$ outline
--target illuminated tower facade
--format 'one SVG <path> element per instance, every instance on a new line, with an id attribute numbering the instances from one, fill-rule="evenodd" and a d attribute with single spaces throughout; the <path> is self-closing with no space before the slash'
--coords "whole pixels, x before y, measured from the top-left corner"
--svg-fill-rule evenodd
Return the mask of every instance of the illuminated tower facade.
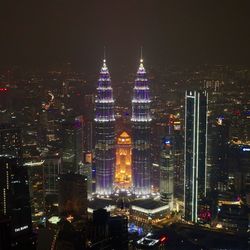
<path id="1" fill-rule="evenodd" d="M 123 131 L 119 136 L 117 139 L 116 158 L 116 162 L 115 181 L 117 186 L 121 188 L 126 188 L 126 189 L 130 188 L 132 184 L 131 161 L 131 138 L 128 134 L 127 132 Z"/>
<path id="2" fill-rule="evenodd" d="M 184 195 L 185 215 L 185 219 L 188 221 L 197 222 L 198 220 L 199 208 L 202 200 L 206 195 L 206 169 L 207 147 L 207 94 L 205 93 L 194 91 L 186 91 L 185 98 L 185 147 L 184 158 L 185 162 L 184 165 Z"/>
<path id="3" fill-rule="evenodd" d="M 111 84 L 110 74 L 106 65 L 106 60 L 103 60 L 103 64 L 101 69 L 99 78 L 95 103 L 96 104 L 95 108 L 96 136 L 95 152 L 96 174 L 96 193 L 102 195 L 111 195 L 113 188 L 114 173 L 115 161 L 115 137 L 114 126 L 115 124 L 113 90 Z"/>
<path id="4" fill-rule="evenodd" d="M 132 171 L 133 185 L 134 191 L 136 195 L 145 195 L 150 194 L 150 167 L 151 163 L 150 150 L 150 144 L 151 120 L 152 120 L 150 112 L 150 92 L 146 75 L 145 69 L 143 65 L 143 61 L 141 58 L 139 68 L 137 74 L 133 91 L 132 108 L 132 116 L 131 120 L 132 124 L 132 135 L 133 139 L 132 156 Z"/>

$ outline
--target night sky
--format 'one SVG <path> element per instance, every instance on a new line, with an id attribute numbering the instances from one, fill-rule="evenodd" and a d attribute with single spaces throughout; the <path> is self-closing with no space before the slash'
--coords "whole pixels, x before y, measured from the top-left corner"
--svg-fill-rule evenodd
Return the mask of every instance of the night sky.
<path id="1" fill-rule="evenodd" d="M 1 0 L 0 7 L 0 66 L 19 64 L 24 65 L 47 65 L 60 62 L 70 61 L 74 64 L 83 68 L 94 67 L 99 64 L 103 53 L 103 45 L 107 47 L 107 57 L 115 67 L 137 63 L 140 52 L 140 46 L 144 46 L 144 57 L 152 64 L 202 64 L 206 63 L 213 64 L 250 64 L 250 1 L 210 0 L 206 1 L 178 0 L 94 0 L 49 0 L 32 1 L 20 0 Z"/>

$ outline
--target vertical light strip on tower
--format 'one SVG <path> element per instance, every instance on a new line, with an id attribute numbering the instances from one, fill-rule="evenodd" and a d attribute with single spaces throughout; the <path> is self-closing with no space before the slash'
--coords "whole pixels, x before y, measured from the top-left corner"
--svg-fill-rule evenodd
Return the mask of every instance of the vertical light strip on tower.
<path id="1" fill-rule="evenodd" d="M 152 118 L 150 112 L 150 93 L 145 69 L 143 65 L 143 61 L 141 58 L 139 69 L 138 69 L 134 87 L 133 91 L 132 108 L 132 119 L 131 117 L 132 125 L 133 144 L 132 155 L 133 185 L 134 191 L 136 195 L 146 195 L 150 194 L 150 166 L 151 162 L 150 155 L 150 127 Z"/>
<path id="2" fill-rule="evenodd" d="M 206 195 L 206 171 L 207 129 L 207 93 L 202 93 L 195 91 L 186 91 L 185 98 L 185 134 L 184 173 L 184 193 L 185 215 L 185 219 L 189 221 L 197 222 L 198 220 L 199 208 L 202 201 Z"/>
<path id="3" fill-rule="evenodd" d="M 113 190 L 114 171 L 115 161 L 115 139 L 114 124 L 115 120 L 114 113 L 114 107 L 113 90 L 111 86 L 111 82 L 110 75 L 108 69 L 106 65 L 106 61 L 104 58 L 98 82 L 97 93 L 95 102 L 96 104 L 95 108 L 96 136 L 95 154 L 96 170 L 96 193 L 100 195 L 110 195 Z"/>

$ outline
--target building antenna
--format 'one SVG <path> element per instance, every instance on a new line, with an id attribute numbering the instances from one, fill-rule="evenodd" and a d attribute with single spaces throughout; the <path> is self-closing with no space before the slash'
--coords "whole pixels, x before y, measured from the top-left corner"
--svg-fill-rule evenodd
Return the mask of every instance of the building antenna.
<path id="1" fill-rule="evenodd" d="M 141 46 L 141 52 L 140 61 L 142 64 L 143 60 L 143 46 Z"/>
<path id="2" fill-rule="evenodd" d="M 106 62 L 106 47 L 104 45 L 104 54 L 103 61 Z"/>

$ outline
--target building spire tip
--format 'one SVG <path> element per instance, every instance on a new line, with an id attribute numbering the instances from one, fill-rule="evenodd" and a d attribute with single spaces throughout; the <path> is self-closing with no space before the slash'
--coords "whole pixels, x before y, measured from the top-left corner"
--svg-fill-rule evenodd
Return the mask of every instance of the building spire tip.
<path id="1" fill-rule="evenodd" d="M 106 60 L 106 47 L 104 45 L 104 52 L 103 61 L 105 64 Z"/>

